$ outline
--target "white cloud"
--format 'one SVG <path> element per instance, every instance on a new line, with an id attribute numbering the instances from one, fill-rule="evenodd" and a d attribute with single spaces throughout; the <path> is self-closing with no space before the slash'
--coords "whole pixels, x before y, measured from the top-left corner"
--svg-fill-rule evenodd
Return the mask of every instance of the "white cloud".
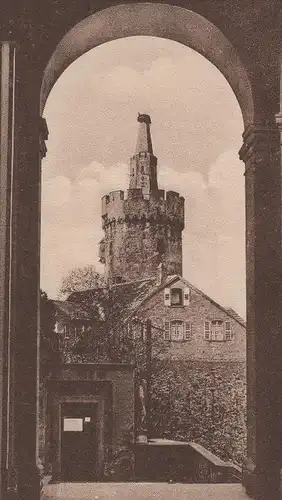
<path id="1" fill-rule="evenodd" d="M 70 196 L 71 190 L 71 181 L 62 175 L 55 178 L 51 178 L 45 181 L 43 193 L 43 203 L 50 206 L 58 207 L 68 202 Z"/>
<path id="2" fill-rule="evenodd" d="M 186 227 L 183 238 L 184 276 L 224 305 L 234 305 L 244 314 L 244 284 L 238 286 L 238 275 L 243 284 L 244 268 L 244 191 L 242 172 L 242 166 L 232 151 L 224 154 L 212 165 L 209 178 L 205 181 L 201 173 L 190 171 L 179 173 L 169 166 L 159 167 L 160 186 L 165 188 L 175 190 L 185 197 L 185 213 Z M 43 218 L 48 223 L 43 223 L 42 238 L 43 255 L 42 278 L 42 287 L 54 296 L 63 275 L 71 268 L 93 262 L 101 271 L 102 267 L 98 262 L 98 243 L 103 235 L 101 227 L 101 197 L 111 190 L 120 188 L 126 190 L 128 181 L 127 176 L 127 166 L 123 164 L 112 166 L 109 170 L 99 163 L 94 162 L 81 169 L 73 181 L 59 176 L 47 180 L 43 186 L 43 192 L 57 194 L 60 199 L 64 198 L 64 204 L 58 207 L 58 202 L 54 196 L 43 196 Z M 50 212 L 60 211 L 60 217 L 50 217 Z"/>
<path id="3" fill-rule="evenodd" d="M 42 285 L 51 295 L 55 295 L 61 276 L 74 266 L 97 262 L 97 245 L 102 236 L 100 213 L 102 196 L 111 190 L 124 189 L 128 183 L 126 162 L 134 150 L 138 125 L 136 119 L 137 111 L 151 113 L 154 150 L 159 159 L 159 183 L 162 188 L 179 191 L 186 199 L 186 226 L 183 239 L 184 273 L 188 279 L 224 305 L 229 305 L 243 312 L 245 299 L 244 286 L 244 205 L 243 168 L 238 159 L 237 152 L 241 145 L 242 119 L 236 99 L 225 79 L 211 63 L 188 48 L 171 41 L 147 37 L 138 37 L 109 43 L 88 52 L 69 67 L 57 82 L 48 100 L 45 113 L 50 131 L 47 156 L 43 163 L 42 224 Z"/>
<path id="4" fill-rule="evenodd" d="M 47 102 L 45 113 L 50 130 L 48 145 L 49 152 L 45 161 L 47 169 L 56 167 L 56 172 L 68 174 L 91 162 L 93 158 L 104 165 L 110 166 L 114 160 L 125 161 L 133 151 L 136 138 L 136 112 L 149 112 L 152 117 L 152 127 L 155 150 L 162 164 L 174 162 L 173 167 L 183 171 L 186 165 L 191 170 L 206 171 L 211 162 L 224 151 L 240 145 L 241 135 L 243 128 L 239 107 L 229 85 L 217 69 L 203 57 L 193 51 L 174 42 L 146 37 L 136 37 L 126 41 L 107 44 L 82 56 L 65 71 L 56 84 Z M 120 46 L 120 52 L 114 48 Z M 163 49 L 159 58 L 161 45 Z M 169 54 L 166 58 L 165 51 Z M 130 45 L 130 51 L 126 50 Z"/>

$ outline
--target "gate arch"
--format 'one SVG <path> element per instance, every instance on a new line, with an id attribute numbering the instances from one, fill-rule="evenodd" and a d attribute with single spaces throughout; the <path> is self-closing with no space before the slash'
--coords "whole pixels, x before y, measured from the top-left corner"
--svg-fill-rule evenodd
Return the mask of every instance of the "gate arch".
<path id="1" fill-rule="evenodd" d="M 50 91 L 62 72 L 78 57 L 95 46 L 117 38 L 138 35 L 148 35 L 172 39 L 190 47 L 203 55 L 221 71 L 231 86 L 238 100 L 245 123 L 244 145 L 240 153 L 246 165 L 247 239 L 248 410 L 248 459 L 245 464 L 244 480 L 247 490 L 258 500 L 266 498 L 276 500 L 280 498 L 281 438 L 281 381 L 282 377 L 281 296 L 281 170 L 280 139 L 274 115 L 279 112 L 279 56 L 281 29 L 281 7 L 278 0 L 259 0 L 255 3 L 242 2 L 239 8 L 232 0 L 226 1 L 222 10 L 211 2 L 185 1 L 196 10 L 201 9 L 203 16 L 184 8 L 156 2 L 140 3 L 136 0 L 122 6 L 118 0 L 100 0 L 96 9 L 102 9 L 94 15 L 94 2 L 56 0 L 37 9 L 17 7 L 11 2 L 7 5 L 2 28 L 2 75 L 1 101 L 3 117 L 11 116 L 9 131 L 2 126 L 1 144 L 12 154 L 1 160 L 1 167 L 7 177 L 12 173 L 15 196 L 11 196 L 9 183 L 1 183 L 3 199 L 7 200 L 1 234 L 11 239 L 11 245 L 2 245 L 1 270 L 8 262 L 9 272 L 0 281 L 0 320 L 7 330 L 7 339 L 10 334 L 5 313 L 9 296 L 5 287 L 11 284 L 13 341 L 11 380 L 0 379 L 0 389 L 18 395 L 12 401 L 9 416 L 12 423 L 7 442 L 2 448 L 0 461 L 13 469 L 15 462 L 17 467 L 18 488 L 20 497 L 39 499 L 39 477 L 35 459 L 36 455 L 37 337 L 38 328 L 39 288 L 40 166 L 40 142 L 48 133 L 39 129 L 42 121 L 38 120 Z M 10 199 L 14 216 L 10 233 Z M 0 424 L 6 426 L 5 415 L 0 420 Z M 2 399 L 4 409 L 7 402 L 4 395 Z M 6 452 L 6 444 L 12 445 L 10 451 Z M 230 32 L 230 40 L 223 33 Z M 276 118 L 281 127 L 281 116 Z M 115 1 L 116 7 L 107 7 Z M 215 20 L 215 25 L 206 19 Z"/>
<path id="2" fill-rule="evenodd" d="M 189 47 L 198 52 L 205 57 L 219 69 L 229 83 L 239 103 L 243 117 L 245 127 L 254 120 L 254 107 L 251 84 L 247 70 L 242 62 L 236 49 L 220 30 L 204 17 L 188 9 L 167 4 L 147 3 L 120 5 L 104 9 L 84 19 L 69 30 L 56 47 L 45 69 L 42 82 L 40 101 L 40 108 L 42 113 L 48 96 L 55 82 L 67 67 L 79 57 L 89 50 L 109 41 L 132 36 L 143 35 L 171 39 Z"/>

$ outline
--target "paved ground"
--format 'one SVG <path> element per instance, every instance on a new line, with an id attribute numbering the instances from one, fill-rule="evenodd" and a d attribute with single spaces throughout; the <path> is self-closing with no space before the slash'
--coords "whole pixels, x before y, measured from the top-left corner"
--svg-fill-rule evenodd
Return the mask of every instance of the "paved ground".
<path id="1" fill-rule="evenodd" d="M 139 500 L 250 500 L 240 484 L 180 484 L 176 483 L 172 484 L 164 483 L 62 483 L 58 484 L 49 484 L 44 487 L 44 492 L 42 500 Z"/>

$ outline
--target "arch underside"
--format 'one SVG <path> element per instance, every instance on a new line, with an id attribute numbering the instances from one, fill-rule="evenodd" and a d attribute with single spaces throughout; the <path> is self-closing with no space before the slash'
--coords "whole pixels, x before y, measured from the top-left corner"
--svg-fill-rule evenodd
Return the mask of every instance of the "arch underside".
<path id="1" fill-rule="evenodd" d="M 200 15 L 187 9 L 166 4 L 139 3 L 110 7 L 89 16 L 73 27 L 63 38 L 57 46 L 46 67 L 43 78 L 41 91 L 40 104 L 42 114 L 48 96 L 53 86 L 59 77 L 69 65 L 86 52 L 102 44 L 116 39 L 134 36 L 152 36 L 174 40 L 193 49 L 204 56 L 220 70 L 231 86 L 239 103 L 242 113 L 245 126 L 253 121 L 254 108 L 251 85 L 247 71 L 241 60 L 235 48 L 216 26 Z"/>

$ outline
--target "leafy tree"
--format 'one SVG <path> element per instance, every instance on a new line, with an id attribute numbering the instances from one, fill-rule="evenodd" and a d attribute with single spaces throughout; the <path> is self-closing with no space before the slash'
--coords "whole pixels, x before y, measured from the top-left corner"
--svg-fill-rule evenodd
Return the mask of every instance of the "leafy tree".
<path id="1" fill-rule="evenodd" d="M 63 279 L 59 291 L 59 297 L 63 299 L 67 298 L 72 292 L 78 291 L 82 291 L 90 289 L 97 288 L 104 285 L 104 281 L 103 276 L 98 272 L 96 270 L 94 265 L 86 265 L 86 266 L 75 268 L 69 271 L 67 275 Z"/>
<path id="2" fill-rule="evenodd" d="M 52 369 L 60 360 L 58 340 L 57 334 L 55 332 L 55 312 L 54 307 L 52 303 L 48 298 L 47 293 L 41 290 L 40 293 L 40 358 L 41 368 L 45 373 Z"/>

